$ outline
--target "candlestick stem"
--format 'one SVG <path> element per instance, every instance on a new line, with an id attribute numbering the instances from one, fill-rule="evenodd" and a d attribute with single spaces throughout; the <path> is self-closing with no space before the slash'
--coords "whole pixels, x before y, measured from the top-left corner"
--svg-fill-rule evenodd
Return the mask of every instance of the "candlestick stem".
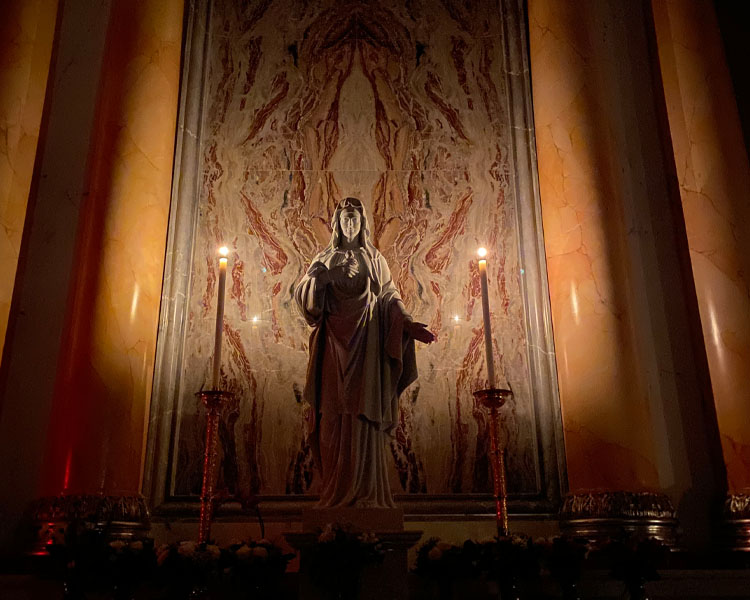
<path id="1" fill-rule="evenodd" d="M 230 397 L 231 393 L 211 390 L 197 393 L 206 408 L 206 420 L 204 456 L 199 525 L 199 534 L 198 539 L 199 543 L 207 543 L 210 539 L 210 533 L 213 520 L 215 500 L 215 486 L 218 427 L 221 407 L 224 401 Z"/>
<path id="2" fill-rule="evenodd" d="M 493 473 L 493 488 L 495 503 L 497 532 L 500 537 L 509 536 L 509 523 L 507 503 L 507 486 L 505 464 L 505 450 L 501 444 L 499 430 L 499 409 L 508 399 L 512 399 L 514 393 L 510 390 L 491 388 L 474 392 L 474 396 L 482 407 L 490 410 L 490 431 L 491 453 Z"/>
<path id="3" fill-rule="evenodd" d="M 498 536 L 507 536 L 509 532 L 507 502 L 507 491 L 505 461 L 505 450 L 499 445 L 499 419 L 497 409 L 493 408 L 490 415 L 491 427 L 490 433 L 491 441 L 491 447 L 493 458 L 493 483 L 496 507 L 496 519 Z"/>

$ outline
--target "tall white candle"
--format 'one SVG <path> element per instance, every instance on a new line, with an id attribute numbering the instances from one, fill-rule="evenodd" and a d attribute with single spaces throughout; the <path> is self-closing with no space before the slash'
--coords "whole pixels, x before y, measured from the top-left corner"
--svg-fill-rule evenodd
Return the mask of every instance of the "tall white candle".
<path id="1" fill-rule="evenodd" d="M 215 328 L 214 360 L 213 365 L 213 389 L 217 391 L 220 387 L 221 353 L 223 329 L 223 322 L 225 298 L 226 276 L 228 259 L 226 257 L 228 253 L 228 248 L 223 247 L 218 251 L 222 255 L 219 261 L 219 270 L 218 291 L 217 308 Z"/>
<path id="2" fill-rule="evenodd" d="M 478 253 L 480 260 L 478 261 L 479 267 L 481 286 L 485 345 L 487 368 L 489 384 L 490 389 L 495 388 L 495 376 L 492 346 L 492 340 L 488 294 L 487 263 L 486 259 L 487 251 L 485 248 L 479 248 Z"/>

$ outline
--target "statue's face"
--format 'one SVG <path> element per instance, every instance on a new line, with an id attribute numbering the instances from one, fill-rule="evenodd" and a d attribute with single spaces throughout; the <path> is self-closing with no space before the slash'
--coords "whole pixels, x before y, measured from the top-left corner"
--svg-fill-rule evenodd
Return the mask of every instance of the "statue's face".
<path id="1" fill-rule="evenodd" d="M 339 222 L 342 234 L 346 239 L 348 241 L 352 241 L 359 235 L 361 227 L 361 218 L 359 212 L 353 209 L 342 211 L 339 218 Z"/>

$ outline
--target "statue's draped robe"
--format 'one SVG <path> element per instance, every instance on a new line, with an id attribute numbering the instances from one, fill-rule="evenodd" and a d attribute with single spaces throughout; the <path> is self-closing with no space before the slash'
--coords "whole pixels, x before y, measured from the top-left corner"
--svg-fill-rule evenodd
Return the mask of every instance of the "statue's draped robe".
<path id="1" fill-rule="evenodd" d="M 304 397 L 313 408 L 307 425 L 314 457 L 321 470 L 323 482 L 319 506 L 393 507 L 387 472 L 386 441 L 398 423 L 398 396 L 417 376 L 414 341 L 404 330 L 404 322 L 409 319 L 383 256 L 371 246 L 370 252 L 362 247 L 348 253 L 358 261 L 359 271 L 357 275 L 343 282 L 322 285 L 317 278 L 320 274 L 344 262 L 348 252 L 329 248 L 316 257 L 295 290 L 295 297 L 308 323 L 314 327 L 310 340 L 310 355 Z"/>

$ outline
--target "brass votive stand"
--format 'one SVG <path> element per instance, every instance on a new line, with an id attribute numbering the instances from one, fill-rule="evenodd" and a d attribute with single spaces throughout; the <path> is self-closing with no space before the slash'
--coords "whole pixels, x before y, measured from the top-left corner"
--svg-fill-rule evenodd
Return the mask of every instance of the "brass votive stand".
<path id="1" fill-rule="evenodd" d="M 506 389 L 491 388 L 478 390 L 473 393 L 480 405 L 490 411 L 490 434 L 492 458 L 494 492 L 496 507 L 496 519 L 498 536 L 503 537 L 509 535 L 507 503 L 507 491 L 505 461 L 505 448 L 500 446 L 499 435 L 499 409 L 509 400 L 513 399 L 513 391 Z"/>
<path id="2" fill-rule="evenodd" d="M 214 489 L 215 484 L 217 451 L 216 444 L 218 430 L 220 411 L 225 402 L 234 395 L 230 392 L 216 390 L 200 391 L 196 395 L 200 397 L 206 409 L 206 419 L 205 444 L 199 525 L 199 532 L 198 541 L 202 544 L 209 542 L 215 504 Z"/>

